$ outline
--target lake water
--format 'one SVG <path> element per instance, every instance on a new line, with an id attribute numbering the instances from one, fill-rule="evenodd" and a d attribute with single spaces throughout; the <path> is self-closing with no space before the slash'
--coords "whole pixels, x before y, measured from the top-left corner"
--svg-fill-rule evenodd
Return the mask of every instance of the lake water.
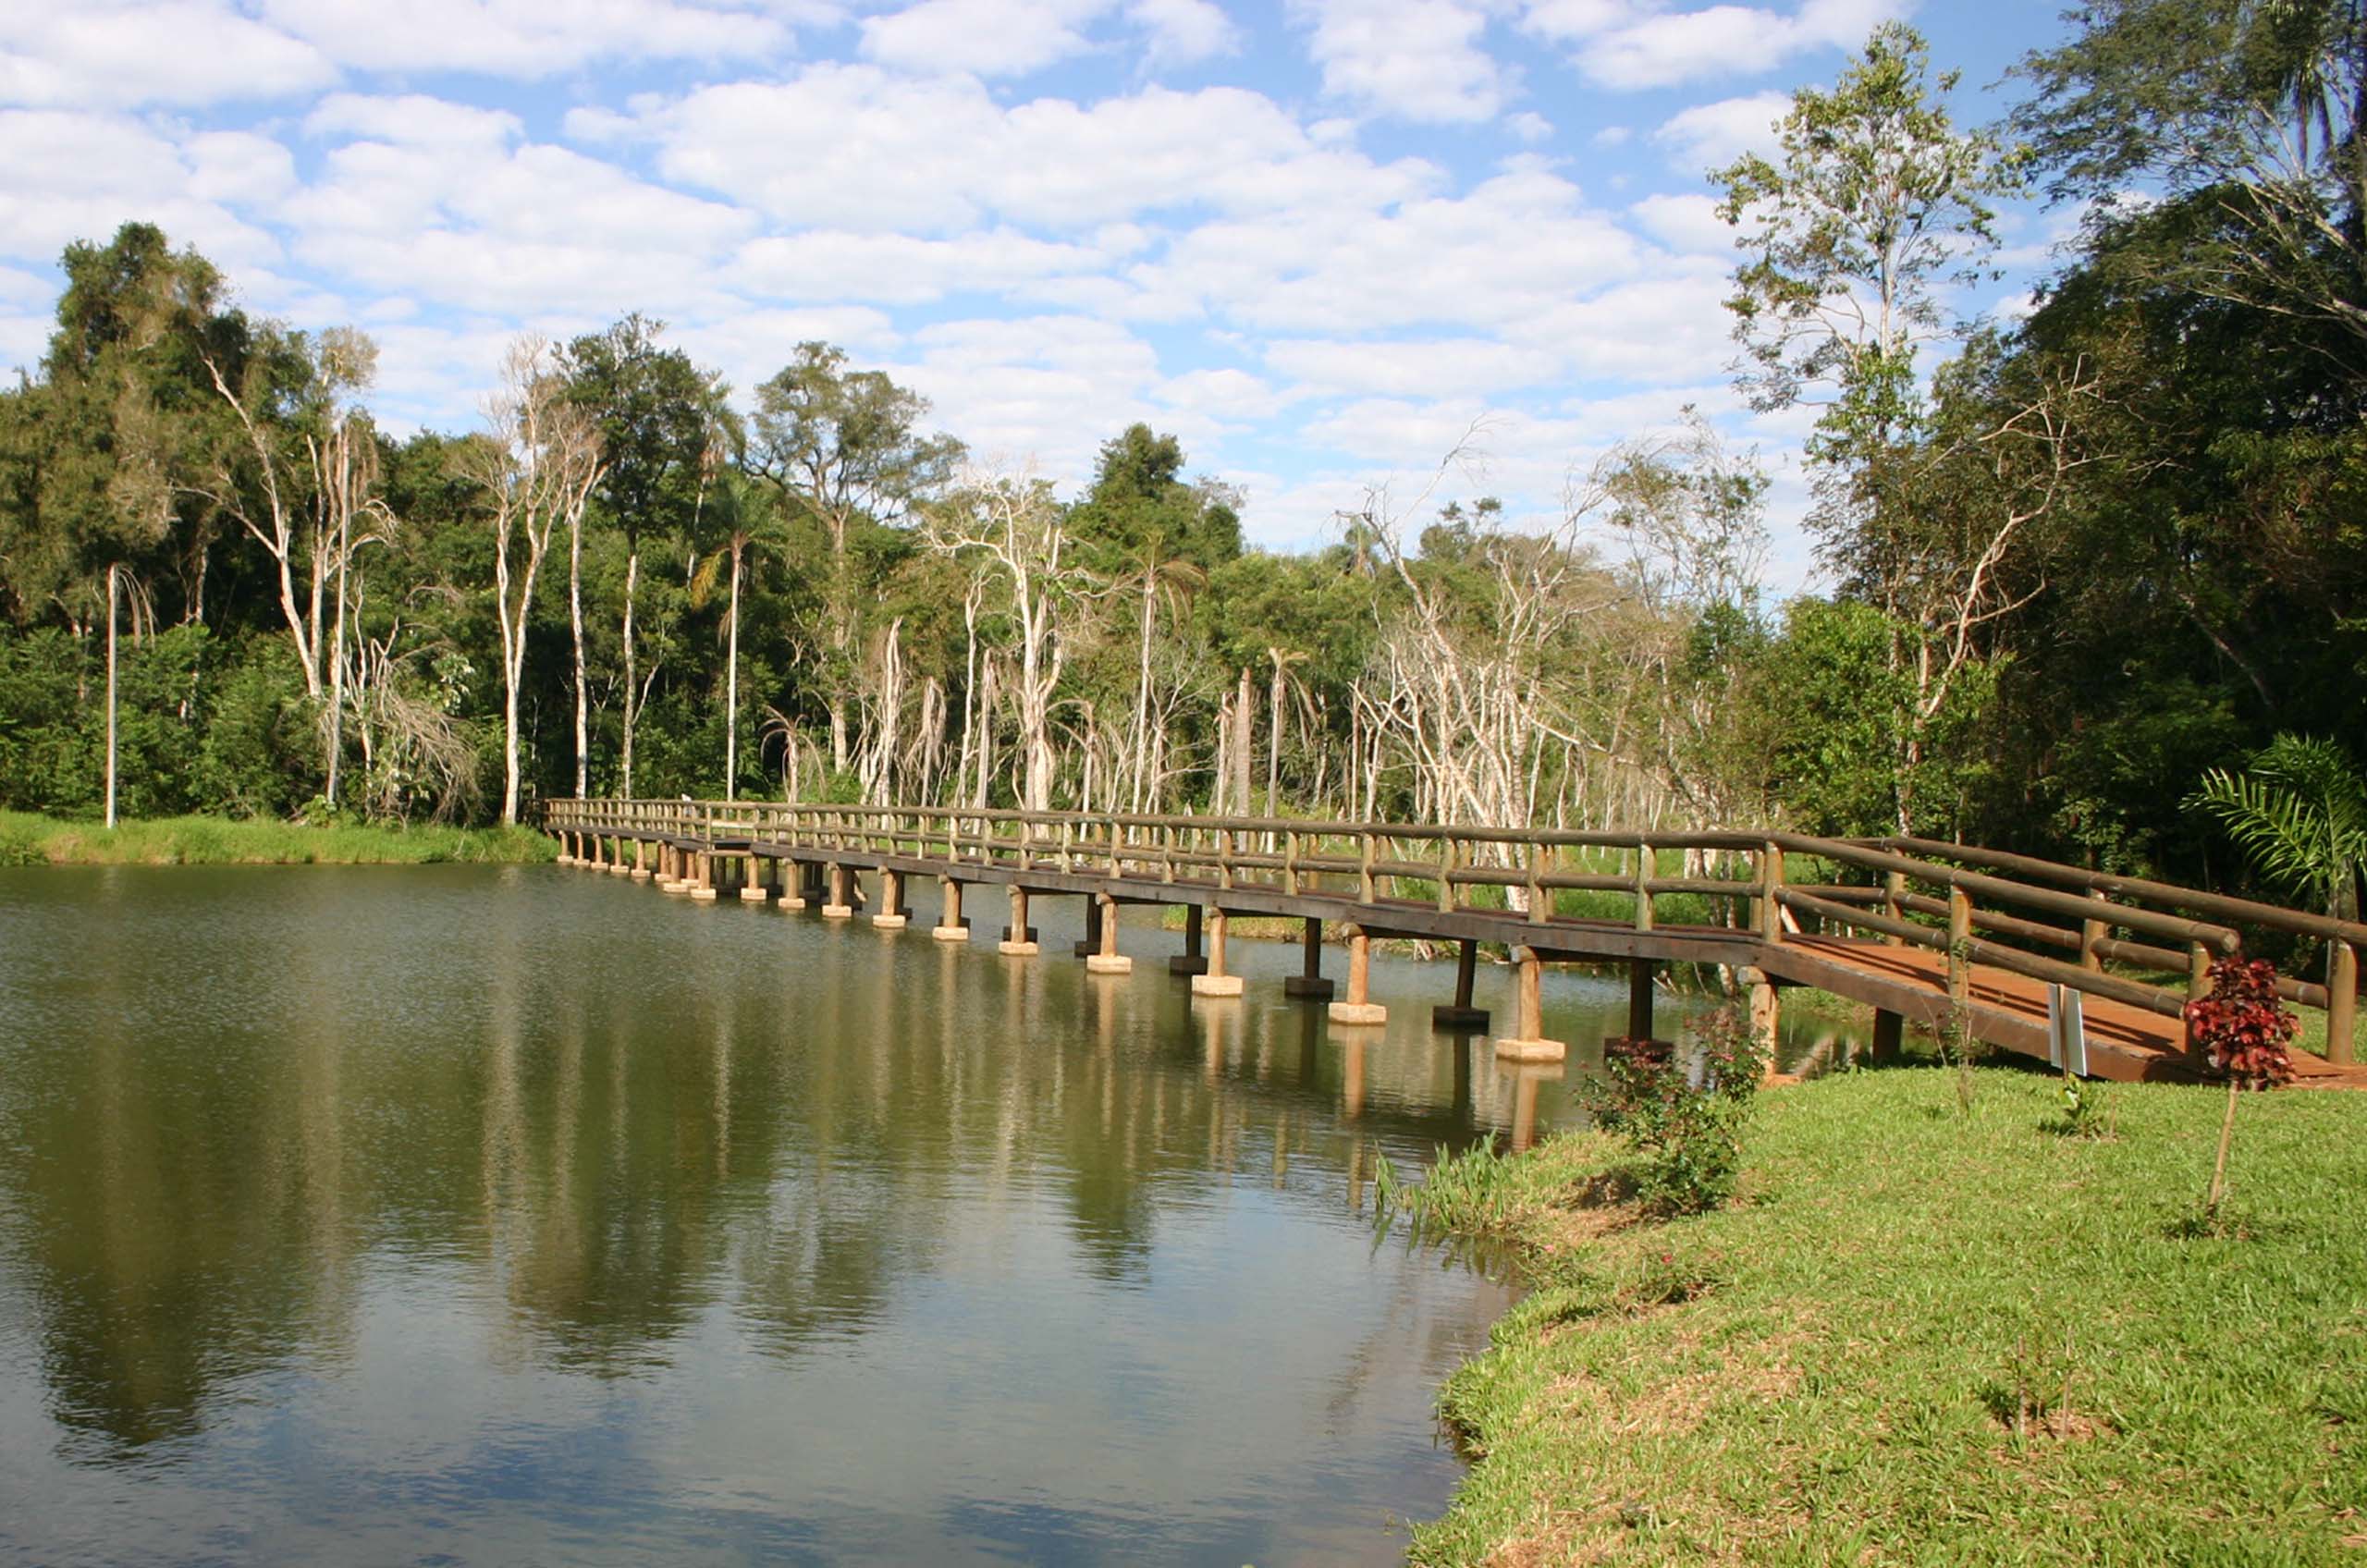
<path id="1" fill-rule="evenodd" d="M 1381 1562 L 1403 1552 L 1402 1521 L 1440 1513 L 1460 1472 L 1431 1415 L 1437 1389 L 1511 1299 L 1481 1273 L 1373 1235 L 1370 1188 L 1380 1158 L 1412 1174 L 1441 1146 L 1566 1116 L 1564 1068 L 1515 1070 L 1428 1028 L 1452 969 L 1377 960 L 1373 989 L 1392 1021 L 1360 1043 L 1280 992 L 1295 948 L 1236 941 L 1245 1000 L 1195 1003 L 1163 962 L 1181 941 L 1129 911 L 1130 977 L 1090 977 L 1070 954 L 1078 901 L 1039 900 L 1042 958 L 996 957 L 997 900 L 977 893 L 974 946 L 932 942 L 933 889 L 902 934 L 730 902 L 698 906 L 620 879 L 549 867 L 21 870 L 0 872 L 0 1556 L 43 1562 Z M 1617 986 L 1550 977 L 1548 1031 L 1574 1041 L 1572 1075 L 1625 1012 Z M 1508 1008 L 1507 976 L 1482 973 L 1480 1004 Z"/>

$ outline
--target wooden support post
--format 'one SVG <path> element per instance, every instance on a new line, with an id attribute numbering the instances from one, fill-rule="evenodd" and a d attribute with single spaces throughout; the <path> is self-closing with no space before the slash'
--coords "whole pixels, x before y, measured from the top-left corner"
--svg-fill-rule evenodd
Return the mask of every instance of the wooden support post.
<path id="1" fill-rule="evenodd" d="M 1208 912 L 1206 918 L 1208 946 L 1205 971 L 1191 976 L 1191 992 L 1195 997 L 1233 998 L 1243 995 L 1244 985 L 1241 977 L 1226 973 L 1228 919 L 1224 910 L 1215 909 Z"/>
<path id="2" fill-rule="evenodd" d="M 1334 995 L 1334 984 L 1321 974 L 1320 964 L 1322 925 L 1321 919 L 1310 917 L 1304 922 L 1302 974 L 1286 978 L 1284 987 L 1286 996 L 1307 999 L 1327 1000 Z"/>
<path id="3" fill-rule="evenodd" d="M 1885 874 L 1884 886 L 1884 911 L 1894 922 L 1906 919 L 1905 900 L 1907 890 L 1906 877 L 1903 873 L 1894 871 Z M 1895 934 L 1885 934 L 1883 939 L 1886 945 L 1904 946 L 1906 938 Z"/>
<path id="4" fill-rule="evenodd" d="M 1629 963 L 1629 997 L 1627 1028 L 1628 1038 L 1638 1041 L 1650 1040 L 1654 1025 L 1654 987 L 1656 965 L 1651 959 L 1635 958 Z"/>
<path id="5" fill-rule="evenodd" d="M 1770 978 L 1761 974 L 1750 987 L 1749 1012 L 1752 1034 L 1764 1053 L 1765 1073 L 1771 1078 L 1776 1074 L 1776 1061 L 1780 1042 L 1781 1002 L 1779 990 Z"/>
<path id="6" fill-rule="evenodd" d="M 739 896 L 743 901 L 762 903 L 767 900 L 772 892 L 764 868 L 765 863 L 752 851 L 745 860 L 746 873 Z"/>
<path id="7" fill-rule="evenodd" d="M 966 941 L 968 937 L 968 923 L 963 913 L 963 885 L 950 876 L 939 877 L 941 898 L 940 919 L 932 931 L 933 937 L 938 941 L 957 942 Z"/>
<path id="8" fill-rule="evenodd" d="M 1458 944 L 1457 969 L 1454 1000 L 1451 1003 L 1434 1006 L 1431 1016 L 1434 1029 L 1460 1034 L 1478 1033 L 1487 1030 L 1490 1019 L 1489 1012 L 1473 1005 L 1473 997 L 1478 941 L 1466 938 Z"/>
<path id="9" fill-rule="evenodd" d="M 1770 944 L 1779 944 L 1783 938 L 1782 907 L 1778 899 L 1784 885 L 1784 851 L 1774 842 L 1763 842 L 1760 851 L 1760 936 Z"/>
<path id="10" fill-rule="evenodd" d="M 1089 974 L 1110 975 L 1125 974 L 1132 972 L 1133 959 L 1118 951 L 1119 912 L 1117 904 L 1106 894 L 1095 895 L 1092 905 L 1098 913 L 1098 950 L 1086 958 L 1086 967 Z"/>
<path id="11" fill-rule="evenodd" d="M 1648 843 L 1641 843 L 1637 847 L 1634 872 L 1635 906 L 1634 926 L 1637 931 L 1651 931 L 1655 925 L 1656 915 L 1650 884 L 1656 872 L 1653 848 Z"/>
<path id="12" fill-rule="evenodd" d="M 2349 942 L 2336 938 L 2329 968 L 2327 1060 L 2336 1065 L 2350 1065 L 2354 1062 L 2358 976 L 2357 950 Z"/>
<path id="13" fill-rule="evenodd" d="M 2189 1000 L 2193 1001 L 2208 995 L 2211 988 L 2210 972 L 2212 954 L 2203 943 L 2197 941 L 2189 943 L 2189 970 L 2188 988 Z M 2189 1053 L 2200 1059 L 2201 1053 L 2196 1044 L 2192 1023 L 2189 1023 L 2186 1028 L 2186 1047 Z"/>
<path id="14" fill-rule="evenodd" d="M 693 855 L 693 874 L 690 895 L 694 900 L 710 901 L 717 898 L 715 876 L 714 857 L 711 851 L 700 851 Z"/>
<path id="15" fill-rule="evenodd" d="M 633 863 L 631 872 L 632 878 L 636 881 L 647 881 L 652 876 L 647 858 L 647 843 L 645 839 L 635 838 Z"/>
<path id="16" fill-rule="evenodd" d="M 1203 938 L 1205 913 L 1201 905 L 1195 903 L 1186 906 L 1185 925 L 1185 951 L 1182 954 L 1170 957 L 1169 971 L 1172 975 L 1196 976 L 1209 973 L 1209 962 L 1204 952 Z"/>
<path id="17" fill-rule="evenodd" d="M 809 886 L 809 874 L 805 864 L 793 860 L 783 861 L 781 871 L 781 887 L 777 903 L 781 910 L 792 912 L 802 911 L 808 907 L 807 890 Z"/>
<path id="18" fill-rule="evenodd" d="M 1088 959 L 1101 950 L 1102 902 L 1097 895 L 1087 895 L 1085 901 L 1084 937 L 1073 944 L 1073 956 Z"/>
<path id="19" fill-rule="evenodd" d="M 824 918 L 838 920 L 850 919 L 852 914 L 850 871 L 846 865 L 833 862 L 828 867 L 828 897 L 820 911 Z"/>
<path id="20" fill-rule="evenodd" d="M 1960 888 L 1950 885 L 1948 896 L 1947 988 L 1952 1003 L 1961 1007 L 1969 1000 L 1971 962 L 1968 949 L 1972 935 L 1971 900 Z"/>
<path id="21" fill-rule="evenodd" d="M 1894 1064 L 1900 1059 L 1903 1043 L 1903 1015 L 1885 1010 L 1877 1010 L 1874 1016 L 1870 1052 L 1872 1060 L 1878 1064 Z"/>
<path id="22" fill-rule="evenodd" d="M 1511 949 L 1515 968 L 1515 1022 L 1513 1035 L 1496 1040 L 1495 1050 L 1498 1057 L 1515 1061 L 1539 1062 L 1563 1060 L 1566 1054 L 1566 1043 L 1543 1036 L 1541 997 L 1542 962 L 1535 949 L 1524 945 Z"/>
<path id="23" fill-rule="evenodd" d="M 2105 921 L 2091 918 L 2083 921 L 2079 954 L 2079 967 L 2091 973 L 2101 972 L 2103 962 L 2100 946 L 2109 936 L 2110 926 Z"/>
<path id="24" fill-rule="evenodd" d="M 875 928 L 885 930 L 903 929 L 909 923 L 909 912 L 905 906 L 903 893 L 903 873 L 891 869 L 884 869 L 881 873 L 881 908 L 870 917 Z"/>
<path id="25" fill-rule="evenodd" d="M 628 876 L 632 868 L 625 864 L 625 841 L 620 836 L 610 839 L 608 863 L 606 868 L 608 874 L 614 876 Z"/>
<path id="26" fill-rule="evenodd" d="M 555 859 L 555 864 L 561 866 L 572 866 L 576 861 L 576 836 L 569 831 L 562 829 L 556 834 L 559 843 L 559 851 Z"/>
<path id="27" fill-rule="evenodd" d="M 1028 925 L 1028 894 L 1025 888 L 1013 884 L 1010 890 L 1010 922 L 997 950 L 1004 956 L 1034 956 L 1040 951 L 1036 930 Z"/>
<path id="28" fill-rule="evenodd" d="M 1330 1004 L 1328 1015 L 1332 1023 L 1344 1025 L 1367 1026 L 1385 1023 L 1387 1013 L 1384 1006 L 1371 1002 L 1368 996 L 1370 940 L 1361 925 L 1349 925 L 1347 937 L 1349 949 L 1348 998 Z"/>

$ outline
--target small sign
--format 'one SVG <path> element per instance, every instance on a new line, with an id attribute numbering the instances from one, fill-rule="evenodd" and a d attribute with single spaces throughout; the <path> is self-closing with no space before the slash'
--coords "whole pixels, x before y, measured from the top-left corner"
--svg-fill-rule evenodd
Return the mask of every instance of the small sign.
<path id="1" fill-rule="evenodd" d="M 2048 1010 L 2049 1063 L 2074 1075 L 2083 1077 L 2089 1074 L 2082 1007 L 2082 993 L 2071 987 L 2058 984 L 2050 986 Z"/>

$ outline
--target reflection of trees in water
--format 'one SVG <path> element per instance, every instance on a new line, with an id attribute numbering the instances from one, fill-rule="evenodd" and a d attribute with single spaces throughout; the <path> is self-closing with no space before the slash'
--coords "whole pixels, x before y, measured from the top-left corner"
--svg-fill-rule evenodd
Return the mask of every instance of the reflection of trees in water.
<path id="1" fill-rule="evenodd" d="M 937 1267 L 952 1224 L 1012 1224 L 1051 1205 L 1089 1275 L 1117 1283 L 1145 1280 L 1166 1191 L 1239 1169 L 1312 1205 L 1337 1206 L 1355 1145 L 1420 1156 L 1476 1134 L 1470 1046 L 1394 1034 L 1363 1046 L 1355 1121 L 1338 1120 L 1351 1064 L 1316 1006 L 1192 1005 L 1184 986 L 1091 979 L 1061 957 L 1020 962 L 865 930 L 771 929 L 772 964 L 730 939 L 668 941 L 667 967 L 616 962 L 613 931 L 574 935 L 494 921 L 474 936 L 478 1012 L 433 1035 L 382 1038 L 368 998 L 335 993 L 336 969 L 280 954 L 292 1001 L 276 1028 L 134 1041 L 95 1034 L 28 1059 L 42 1092 L 15 1097 L 0 1146 L 58 1418 L 123 1452 L 196 1430 L 213 1389 L 350 1341 L 364 1253 L 449 1270 L 503 1307 L 497 1354 L 609 1378 L 649 1366 L 705 1316 L 722 1309 L 776 1355 L 876 1322 L 900 1282 Z M 623 930 L 683 913 L 656 903 L 617 918 Z M 138 957 L 98 952 L 91 972 L 112 976 Z"/>

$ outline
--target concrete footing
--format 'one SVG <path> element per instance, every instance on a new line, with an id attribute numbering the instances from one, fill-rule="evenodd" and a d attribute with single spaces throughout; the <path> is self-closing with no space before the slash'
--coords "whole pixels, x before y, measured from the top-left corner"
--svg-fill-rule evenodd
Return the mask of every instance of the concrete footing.
<path id="1" fill-rule="evenodd" d="M 689 896 L 693 900 L 699 901 L 712 901 L 717 899 L 717 891 L 713 886 L 693 886 L 689 890 Z"/>
<path id="2" fill-rule="evenodd" d="M 1191 994 L 1197 997 L 1220 998 L 1238 998 L 1244 994 L 1244 979 L 1239 975 L 1196 974 L 1191 976 Z"/>
<path id="3" fill-rule="evenodd" d="M 666 893 L 671 895 L 683 895 L 691 891 L 694 885 L 688 880 L 675 879 L 660 882 L 660 888 Z"/>
<path id="4" fill-rule="evenodd" d="M 1096 952 L 1087 956 L 1085 962 L 1087 972 L 1091 974 L 1115 975 L 1131 974 L 1134 964 L 1133 957 L 1125 955 Z"/>
<path id="5" fill-rule="evenodd" d="M 1516 1027 L 1512 1036 L 1497 1039 L 1494 1049 L 1498 1058 L 1515 1062 L 1550 1062 L 1564 1060 L 1567 1047 L 1565 1042 L 1542 1037 L 1541 1007 L 1541 960 L 1533 949 L 1518 945 L 1511 950 L 1515 967 L 1515 999 Z"/>
<path id="6" fill-rule="evenodd" d="M 950 926 L 940 925 L 931 928 L 932 938 L 941 942 L 967 942 L 970 934 L 966 925 L 956 925 Z"/>
<path id="7" fill-rule="evenodd" d="M 1452 1033 L 1473 1034 L 1485 1032 L 1489 1026 L 1490 1015 L 1488 1010 L 1474 1007 L 1451 1004 L 1438 1004 L 1431 1009 L 1433 1029 Z"/>
<path id="8" fill-rule="evenodd" d="M 1286 977 L 1283 986 L 1285 996 L 1306 999 L 1326 1000 L 1333 997 L 1336 989 L 1335 984 L 1331 978 L 1320 976 L 1295 975 Z"/>
<path id="9" fill-rule="evenodd" d="M 907 914 L 882 913 L 871 916 L 871 924 L 875 928 L 884 930 L 899 930 L 906 927 L 909 918 Z"/>
<path id="10" fill-rule="evenodd" d="M 1019 941 L 1006 938 L 998 944 L 998 951 L 1001 956 L 1013 957 L 1036 956 L 1040 951 L 1040 945 L 1033 940 Z"/>
<path id="11" fill-rule="evenodd" d="M 615 876 L 627 876 L 631 874 L 632 868 L 619 862 L 607 865 L 603 868 L 609 874 Z"/>
<path id="12" fill-rule="evenodd" d="M 630 869 L 630 876 L 632 880 L 638 882 L 650 880 L 653 876 L 652 871 L 645 866 L 636 866 Z"/>
<path id="13" fill-rule="evenodd" d="M 740 888 L 738 896 L 742 901 L 761 903 L 767 900 L 770 896 L 770 889 L 759 884 L 750 884 Z"/>
<path id="14" fill-rule="evenodd" d="M 1207 975 L 1208 969 L 1208 961 L 1205 955 L 1172 955 L 1168 962 L 1169 973 L 1173 975 L 1196 977 Z"/>
<path id="15" fill-rule="evenodd" d="M 1331 1023 L 1346 1025 L 1368 1026 L 1385 1024 L 1388 1011 L 1384 1005 L 1368 1002 L 1362 1003 L 1333 1001 L 1327 1011 Z"/>
<path id="16" fill-rule="evenodd" d="M 852 919 L 853 912 L 852 906 L 841 903 L 826 903 L 821 907 L 820 913 L 825 919 L 839 920 Z"/>

